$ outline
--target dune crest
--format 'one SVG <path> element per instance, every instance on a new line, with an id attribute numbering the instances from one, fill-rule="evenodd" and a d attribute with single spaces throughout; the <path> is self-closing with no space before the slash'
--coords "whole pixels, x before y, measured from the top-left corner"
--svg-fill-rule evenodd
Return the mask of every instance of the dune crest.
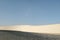
<path id="1" fill-rule="evenodd" d="M 39 26 L 26 25 L 22 25 L 10 26 L 0 26 L 0 30 L 12 30 L 19 31 L 30 32 L 39 33 L 43 33 L 56 34 L 60 34 L 60 24 L 54 24 L 50 25 L 39 25 L 41 26 L 37 25 Z"/>

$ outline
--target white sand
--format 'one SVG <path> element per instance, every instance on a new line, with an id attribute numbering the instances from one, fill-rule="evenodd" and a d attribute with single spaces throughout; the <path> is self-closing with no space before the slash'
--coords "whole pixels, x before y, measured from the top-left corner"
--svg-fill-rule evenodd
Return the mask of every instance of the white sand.
<path id="1" fill-rule="evenodd" d="M 0 26 L 0 30 L 12 30 L 19 31 L 32 32 L 39 33 L 43 33 L 56 34 L 60 34 L 60 24 L 54 24 L 50 25 L 44 25 L 38 26 L 26 25 L 22 25 L 10 26 Z"/>

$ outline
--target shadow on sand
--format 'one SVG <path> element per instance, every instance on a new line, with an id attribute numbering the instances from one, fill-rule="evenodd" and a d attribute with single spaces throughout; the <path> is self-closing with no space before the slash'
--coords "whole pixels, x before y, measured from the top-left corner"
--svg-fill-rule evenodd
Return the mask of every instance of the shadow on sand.
<path id="1" fill-rule="evenodd" d="M 15 31 L 5 30 L 0 30 L 0 40 L 60 40 L 60 35 L 53 35 L 40 33 L 41 34 L 36 33 L 32 33 L 19 31 Z"/>

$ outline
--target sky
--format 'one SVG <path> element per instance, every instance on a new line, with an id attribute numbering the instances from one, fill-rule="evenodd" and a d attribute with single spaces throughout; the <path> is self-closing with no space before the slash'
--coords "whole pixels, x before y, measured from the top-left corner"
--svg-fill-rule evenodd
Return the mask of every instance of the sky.
<path id="1" fill-rule="evenodd" d="M 0 25 L 39 25 L 52 24 L 59 24 L 60 22 L 60 0 L 0 0 Z"/>

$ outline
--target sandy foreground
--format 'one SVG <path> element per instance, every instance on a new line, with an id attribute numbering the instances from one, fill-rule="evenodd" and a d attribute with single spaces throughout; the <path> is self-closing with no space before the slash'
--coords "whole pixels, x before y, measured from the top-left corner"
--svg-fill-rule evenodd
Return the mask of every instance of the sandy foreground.
<path id="1" fill-rule="evenodd" d="M 53 24 L 49 25 L 40 25 L 36 26 L 35 24 L 35 26 L 29 25 L 21 25 L 9 26 L 0 26 L 0 30 L 9 30 L 20 31 L 29 32 L 40 33 L 44 33 L 55 34 L 60 35 L 60 24 Z"/>

